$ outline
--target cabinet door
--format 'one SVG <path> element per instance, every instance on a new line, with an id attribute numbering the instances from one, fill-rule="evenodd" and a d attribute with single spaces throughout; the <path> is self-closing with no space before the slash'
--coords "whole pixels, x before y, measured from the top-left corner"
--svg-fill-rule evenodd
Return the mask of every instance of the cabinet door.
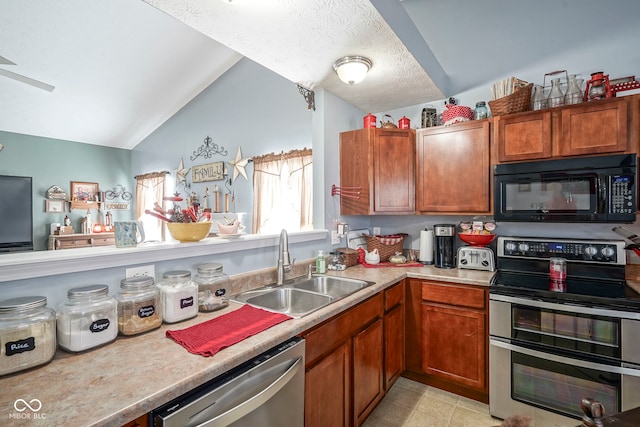
<path id="1" fill-rule="evenodd" d="M 562 140 L 559 146 L 559 154 L 563 156 L 598 154 L 614 153 L 627 151 L 628 143 L 628 111 L 626 99 L 587 103 L 562 110 L 561 118 Z"/>
<path id="2" fill-rule="evenodd" d="M 345 193 L 350 193 L 340 197 L 340 211 L 342 215 L 368 215 L 372 209 L 370 202 L 372 195 L 373 185 L 369 183 L 373 181 L 372 160 L 372 145 L 374 134 L 374 129 L 363 129 L 340 133 L 340 185 Z"/>
<path id="3" fill-rule="evenodd" d="M 491 211 L 490 194 L 490 141 L 489 120 L 483 120 L 447 127 L 420 130 L 417 134 L 417 184 L 417 210 L 424 213 L 485 213 Z"/>
<path id="4" fill-rule="evenodd" d="M 149 423 L 149 418 L 148 414 L 145 414 L 123 425 L 122 427 L 147 427 Z"/>
<path id="5" fill-rule="evenodd" d="M 552 118 L 551 111 L 538 111 L 499 117 L 495 118 L 495 145 L 497 146 L 499 163 L 506 162 L 526 160 L 544 159 L 552 157 Z"/>
<path id="6" fill-rule="evenodd" d="M 415 203 L 415 156 L 414 152 L 415 147 L 413 130 L 399 130 L 377 129 L 373 147 L 374 173 L 374 213 L 396 213 L 413 214 Z"/>
<path id="7" fill-rule="evenodd" d="M 353 338 L 353 393 L 354 425 L 360 425 L 373 410 L 382 398 L 384 394 L 383 381 L 383 319 L 379 319 Z M 333 424 L 324 424 L 328 426 Z"/>
<path id="8" fill-rule="evenodd" d="M 404 326 L 405 328 L 404 309 L 404 305 L 400 304 L 386 314 L 384 320 L 385 346 L 385 373 L 384 377 L 385 383 L 385 390 L 388 391 L 404 370 L 405 341 Z"/>
<path id="9" fill-rule="evenodd" d="M 340 133 L 340 185 L 346 195 L 340 196 L 340 210 L 342 215 L 410 214 L 415 213 L 415 130 L 384 129 L 371 128 Z"/>
<path id="10" fill-rule="evenodd" d="M 307 370 L 305 378 L 305 427 L 312 427 L 341 426 L 345 427 L 350 425 L 350 364 L 350 342 L 347 342 L 323 358 L 315 365 Z"/>
<path id="11" fill-rule="evenodd" d="M 423 345 L 423 369 L 425 373 L 471 387 L 484 390 L 487 382 L 485 369 L 486 363 L 486 324 L 485 313 L 477 311 L 432 305 L 423 303 L 422 323 Z"/>

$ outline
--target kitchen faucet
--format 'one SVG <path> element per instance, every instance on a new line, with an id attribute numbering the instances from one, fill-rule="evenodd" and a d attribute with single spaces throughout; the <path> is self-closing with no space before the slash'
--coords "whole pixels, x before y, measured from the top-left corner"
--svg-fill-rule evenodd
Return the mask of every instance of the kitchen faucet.
<path id="1" fill-rule="evenodd" d="M 292 271 L 295 259 L 291 262 L 288 249 L 288 235 L 286 229 L 283 229 L 280 234 L 279 249 L 279 257 L 277 263 L 277 280 L 276 285 L 282 285 L 284 282 L 285 273 Z"/>

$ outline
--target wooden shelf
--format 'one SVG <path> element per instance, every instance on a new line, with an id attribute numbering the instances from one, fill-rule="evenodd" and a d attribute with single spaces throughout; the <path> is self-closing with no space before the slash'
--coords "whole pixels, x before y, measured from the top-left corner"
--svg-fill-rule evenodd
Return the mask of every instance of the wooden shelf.
<path id="1" fill-rule="evenodd" d="M 90 201 L 67 201 L 70 205 L 70 209 L 95 209 L 100 210 L 100 206 L 102 202 Z"/>

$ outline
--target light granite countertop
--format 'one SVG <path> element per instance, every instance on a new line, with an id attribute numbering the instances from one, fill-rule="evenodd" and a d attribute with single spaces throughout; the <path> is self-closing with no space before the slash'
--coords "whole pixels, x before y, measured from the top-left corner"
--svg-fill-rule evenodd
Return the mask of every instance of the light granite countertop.
<path id="1" fill-rule="evenodd" d="M 367 268 L 356 266 L 340 272 L 330 272 L 330 275 L 349 277 L 371 281 L 375 284 L 302 318 L 286 321 L 223 350 L 211 357 L 196 356 L 165 336 L 166 330 L 183 329 L 237 309 L 242 306 L 232 302 L 227 308 L 211 313 L 200 313 L 195 318 L 175 324 L 163 324 L 160 328 L 142 335 L 127 337 L 120 336 L 111 344 L 81 354 L 73 354 L 58 350 L 53 361 L 46 365 L 0 378 L 0 426 L 120 426 L 130 421 L 292 337 L 324 321 L 406 277 L 422 278 L 439 281 L 488 286 L 493 273 L 480 271 L 436 268 L 431 266 L 411 267 Z M 20 399 L 31 403 L 35 398 L 42 404 L 39 411 L 24 410 L 24 406 L 16 403 Z"/>

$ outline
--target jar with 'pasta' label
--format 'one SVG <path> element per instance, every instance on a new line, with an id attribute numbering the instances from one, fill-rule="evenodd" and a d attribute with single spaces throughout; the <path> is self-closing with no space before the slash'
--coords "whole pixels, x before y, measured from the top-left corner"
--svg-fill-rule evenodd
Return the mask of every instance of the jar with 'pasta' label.
<path id="1" fill-rule="evenodd" d="M 147 276 L 135 276 L 137 277 L 127 278 L 122 280 L 120 285 L 121 289 L 117 297 L 118 303 L 118 328 L 120 333 L 124 335 L 135 335 L 155 329 L 161 326 L 162 322 L 162 318 L 160 298 L 160 291 L 155 285 L 154 278 Z"/>

